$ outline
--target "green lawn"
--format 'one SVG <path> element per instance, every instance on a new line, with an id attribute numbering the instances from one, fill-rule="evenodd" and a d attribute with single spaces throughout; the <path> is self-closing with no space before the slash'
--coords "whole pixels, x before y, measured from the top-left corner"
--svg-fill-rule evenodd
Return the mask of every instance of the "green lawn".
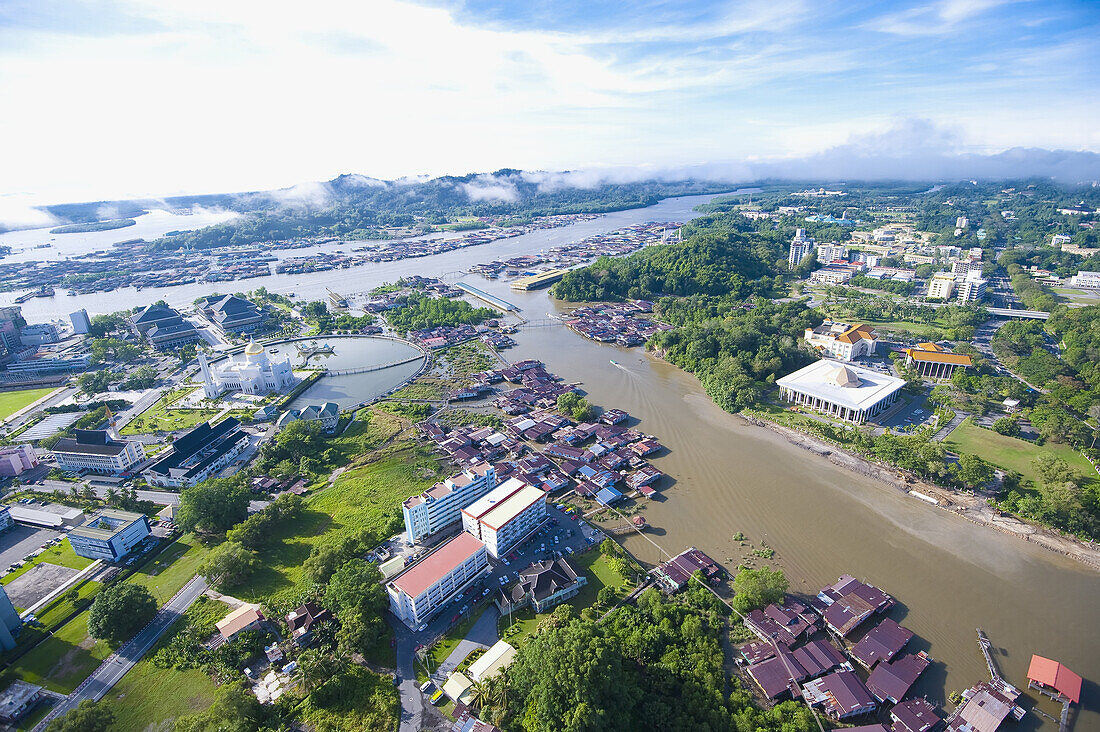
<path id="1" fill-rule="evenodd" d="M 331 487 L 324 487 L 306 498 L 302 517 L 297 521 L 280 527 L 270 547 L 260 552 L 259 569 L 245 585 L 227 590 L 233 595 L 249 601 L 266 603 L 279 610 L 296 602 L 308 584 L 302 573 L 302 565 L 315 545 L 334 542 L 364 530 L 370 532 L 370 544 L 379 543 L 401 529 L 401 501 L 422 491 L 444 476 L 438 463 L 423 447 L 408 443 L 396 443 L 381 450 L 377 461 L 343 472 Z M 365 429 L 367 435 L 372 427 L 361 428 L 358 421 L 351 429 Z"/>
<path id="2" fill-rule="evenodd" d="M 106 641 L 98 641 L 89 637 L 87 627 L 88 611 L 79 615 L 14 663 L 9 669 L 26 681 L 44 686 L 54 691 L 65 694 L 71 693 L 112 651 Z"/>
<path id="3" fill-rule="evenodd" d="M 53 387 L 0 392 L 0 420 L 5 419 L 11 415 L 54 391 Z"/>
<path id="4" fill-rule="evenodd" d="M 198 566 L 208 550 L 192 534 L 185 534 L 163 550 L 153 559 L 139 566 L 127 582 L 144 585 L 161 605 L 172 597 L 196 574 Z"/>
<path id="5" fill-rule="evenodd" d="M 1052 454 L 1062 458 L 1074 470 L 1089 480 L 1096 480 L 1096 473 L 1086 459 L 1067 445 L 1051 443 L 1041 446 L 1025 440 L 1001 435 L 995 432 L 975 426 L 968 417 L 944 441 L 945 447 L 951 451 L 972 453 L 1001 468 L 1019 472 L 1027 479 L 1037 482 L 1037 474 L 1032 463 L 1039 455 Z"/>
<path id="6" fill-rule="evenodd" d="M 168 392 L 152 406 L 129 423 L 120 432 L 125 435 L 144 434 L 161 431 L 169 431 L 189 429 L 216 416 L 222 410 L 215 408 L 173 408 L 174 404 L 196 387 L 182 387 Z"/>
<path id="7" fill-rule="evenodd" d="M 67 539 L 58 544 L 45 550 L 31 561 L 24 564 L 24 566 L 6 575 L 0 580 L 0 584 L 6 584 L 29 571 L 36 565 L 40 563 L 48 563 L 79 570 L 83 569 L 90 565 L 94 560 L 76 555 Z"/>

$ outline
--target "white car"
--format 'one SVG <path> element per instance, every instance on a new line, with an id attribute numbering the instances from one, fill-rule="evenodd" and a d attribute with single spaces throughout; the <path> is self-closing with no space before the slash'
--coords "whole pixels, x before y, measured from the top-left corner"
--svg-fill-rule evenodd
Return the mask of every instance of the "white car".
<path id="1" fill-rule="evenodd" d="M 423 624 L 418 628 L 418 632 L 424 632 L 427 628 L 428 627 L 426 623 L 424 624 Z"/>

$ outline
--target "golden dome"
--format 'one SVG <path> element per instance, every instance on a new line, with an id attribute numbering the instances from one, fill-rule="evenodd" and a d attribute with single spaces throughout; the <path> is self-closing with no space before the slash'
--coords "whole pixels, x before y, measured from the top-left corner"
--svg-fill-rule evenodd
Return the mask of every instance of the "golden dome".
<path id="1" fill-rule="evenodd" d="M 264 351 L 263 347 L 259 344 L 253 341 L 248 344 L 243 352 L 247 356 L 257 356 L 263 353 Z"/>

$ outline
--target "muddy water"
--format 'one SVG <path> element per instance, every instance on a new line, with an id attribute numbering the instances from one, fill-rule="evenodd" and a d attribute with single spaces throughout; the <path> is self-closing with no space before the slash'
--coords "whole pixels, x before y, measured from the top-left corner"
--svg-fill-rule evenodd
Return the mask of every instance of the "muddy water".
<path id="1" fill-rule="evenodd" d="M 900 601 L 891 616 L 918 634 L 910 649 L 928 651 L 938 662 L 922 678 L 918 693 L 942 704 L 950 690 L 960 690 L 987 677 L 974 630 L 982 626 L 1000 652 L 997 659 L 1006 678 L 1022 687 L 1032 652 L 1060 660 L 1087 679 L 1100 680 L 1100 575 L 1073 561 L 950 514 L 866 477 L 856 475 L 715 407 L 692 376 L 637 349 L 623 349 L 587 341 L 562 326 L 521 330 L 519 347 L 508 353 L 510 359 L 537 357 L 569 381 L 579 381 L 596 404 L 622 408 L 641 420 L 641 427 L 671 449 L 653 462 L 673 479 L 644 511 L 654 540 L 670 553 L 695 544 L 732 569 L 748 555 L 731 537 L 740 530 L 755 545 L 765 540 L 777 553 L 771 563 L 784 569 L 796 591 L 812 593 L 845 572 L 881 587 Z M 485 287 L 521 306 L 529 319 L 558 310 L 545 293 L 514 293 L 498 282 Z M 1078 731 L 1100 729 L 1096 683 L 1085 683 L 1085 710 L 1074 728 Z M 644 562 L 656 562 L 658 553 L 644 538 L 628 538 L 625 545 Z M 1057 729 L 1056 725 L 1029 714 L 1019 729 Z M 1040 708 L 1056 716 L 1059 710 L 1047 700 Z"/>

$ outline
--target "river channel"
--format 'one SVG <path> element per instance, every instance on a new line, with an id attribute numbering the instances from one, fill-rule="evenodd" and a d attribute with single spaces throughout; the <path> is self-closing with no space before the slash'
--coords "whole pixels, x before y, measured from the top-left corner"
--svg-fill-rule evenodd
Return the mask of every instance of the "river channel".
<path id="1" fill-rule="evenodd" d="M 812 594 L 845 572 L 879 586 L 900 601 L 891 616 L 918 634 L 909 648 L 928 651 L 938 662 L 924 675 L 917 692 L 942 705 L 947 694 L 987 678 L 974 630 L 982 626 L 998 650 L 1002 672 L 1010 682 L 1026 688 L 1025 674 L 1032 652 L 1062 661 L 1086 679 L 1077 732 L 1100 729 L 1097 685 L 1100 675 L 1100 574 L 1061 556 L 928 505 L 869 478 L 854 474 L 713 406 L 694 377 L 637 349 L 622 349 L 589 341 L 560 326 L 522 329 L 508 358 L 540 358 L 554 373 L 581 384 L 595 404 L 625 409 L 670 450 L 653 463 L 668 475 L 659 499 L 645 509 L 652 539 L 673 554 L 693 544 L 733 568 L 746 551 L 731 539 L 740 530 L 755 544 L 765 540 L 777 553 L 772 563 L 785 570 L 795 591 Z M 498 257 L 534 251 L 642 221 L 690 219 L 692 207 L 708 197 L 668 200 L 647 209 L 610 214 L 596 220 L 432 257 L 304 276 L 272 277 L 225 285 L 240 290 L 262 285 L 279 292 L 294 291 L 300 296 L 320 296 L 326 287 L 359 292 L 407 274 L 439 275 Z M 85 307 L 95 314 L 127 306 L 116 293 L 83 297 L 40 299 L 26 303 L 23 310 L 31 322 Z M 469 275 L 464 279 L 523 308 L 523 315 L 534 322 L 558 308 L 546 292 L 511 293 L 506 284 Z M 161 297 L 183 306 L 209 288 L 188 286 L 133 293 L 135 306 Z M 657 552 L 645 539 L 628 538 L 625 545 L 646 563 L 658 560 Z M 1022 730 L 1057 729 L 1057 725 L 1029 714 L 1017 727 Z M 1048 700 L 1040 707 L 1055 716 L 1058 710 Z"/>

